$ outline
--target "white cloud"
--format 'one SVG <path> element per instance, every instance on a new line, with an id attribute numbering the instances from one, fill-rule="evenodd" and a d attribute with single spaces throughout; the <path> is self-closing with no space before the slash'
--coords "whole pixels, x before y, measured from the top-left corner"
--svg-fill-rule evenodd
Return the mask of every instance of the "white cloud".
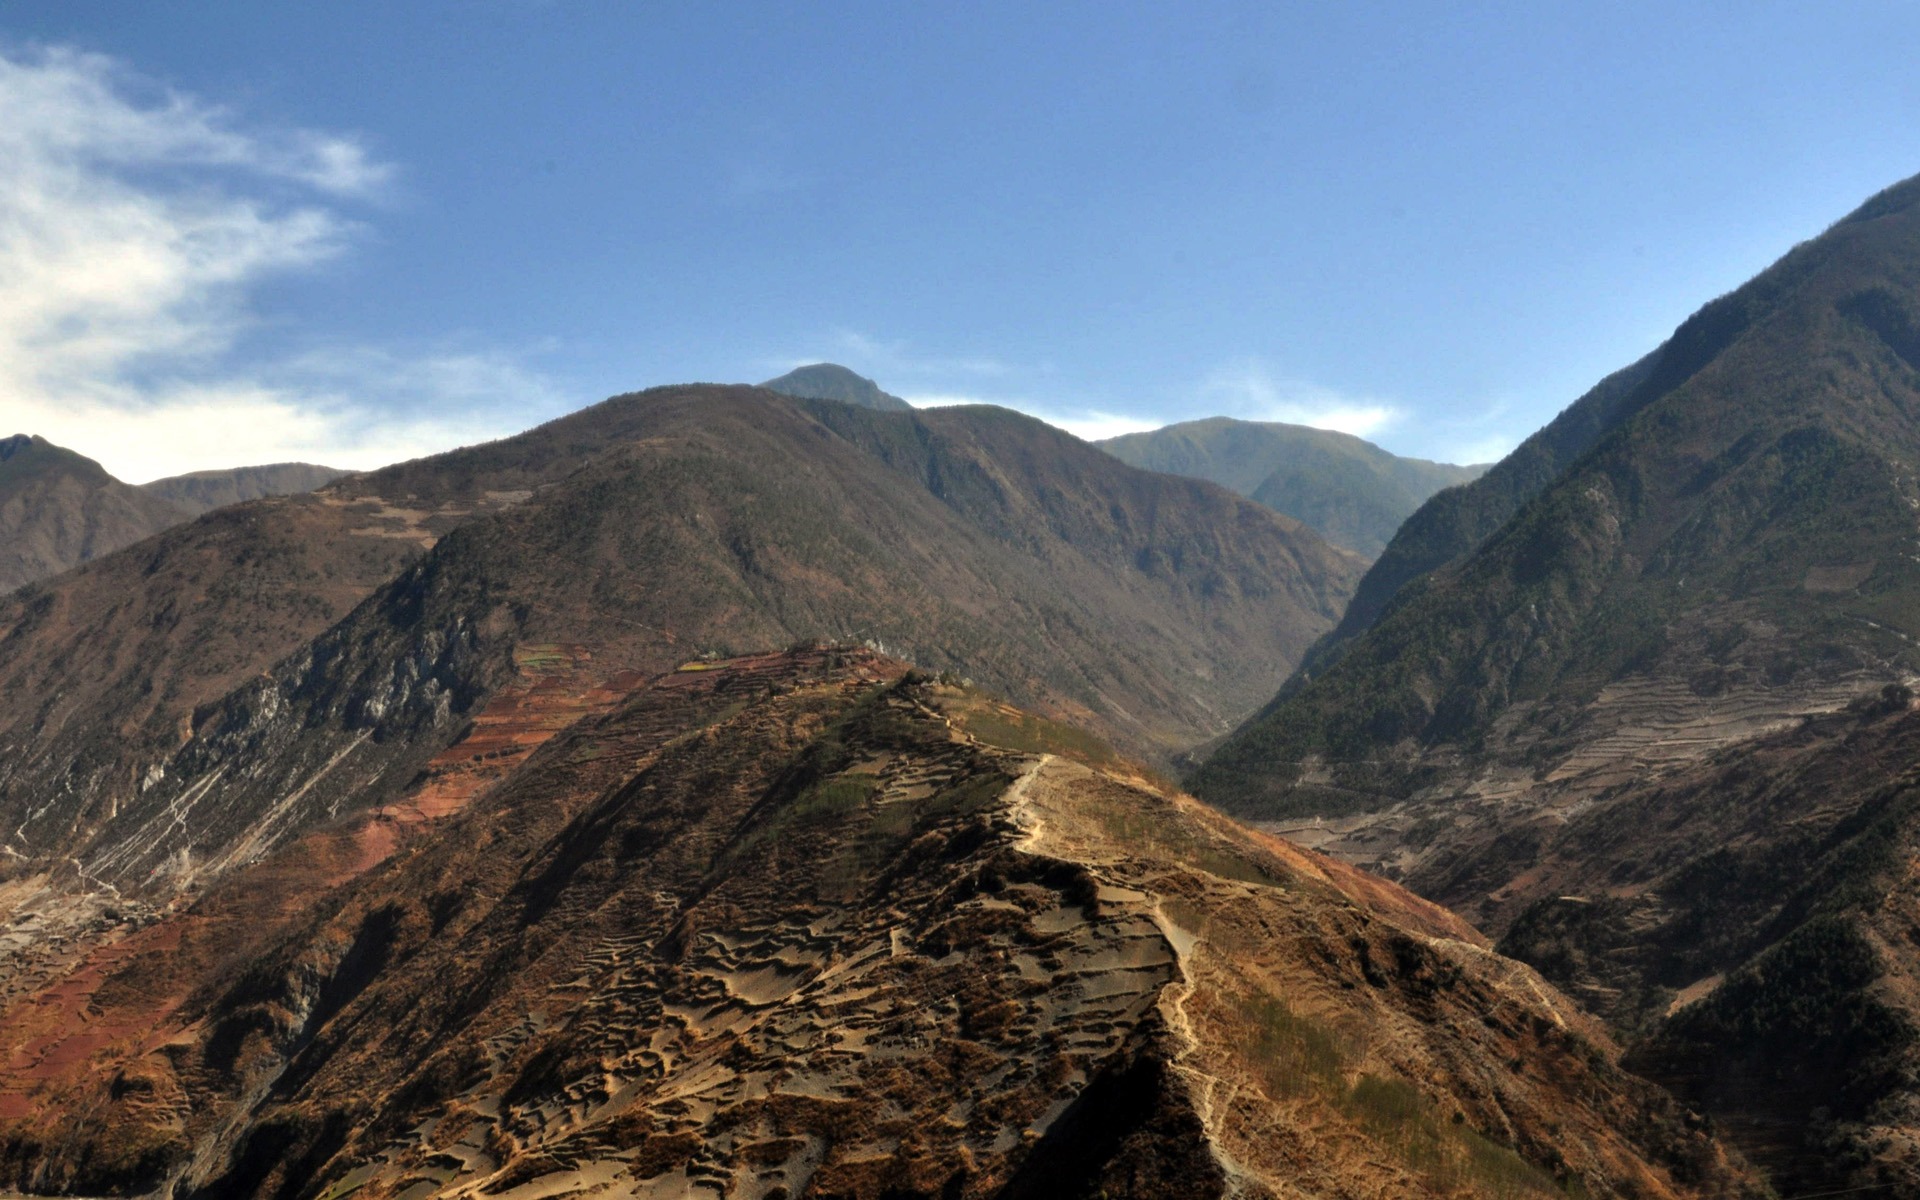
<path id="1" fill-rule="evenodd" d="M 249 306 L 251 289 L 274 275 L 311 269 L 345 252 L 357 228 L 341 206 L 381 196 L 394 174 L 353 138 L 307 130 L 246 130 L 229 112 L 150 85 L 107 58 L 60 49 L 42 49 L 0 57 L 0 291 L 0 432 L 34 432 L 98 458 L 115 474 L 136 481 L 186 469 L 298 458 L 352 467 L 403 458 L 494 432 L 508 393 L 547 403 L 540 382 L 497 356 L 440 353 L 407 358 L 371 348 L 338 348 L 285 361 L 235 363 L 237 346 L 257 322 Z M 436 406 L 490 399 L 492 405 L 454 421 L 435 415 Z"/>
<path id="2" fill-rule="evenodd" d="M 1245 360 L 1217 369 L 1204 380 L 1200 391 L 1205 404 L 1223 415 L 1245 419 L 1299 424 L 1370 438 L 1398 423 L 1405 416 L 1398 407 L 1373 399 L 1350 396 L 1319 385 L 1296 380 L 1275 379 L 1258 360 Z"/>
<path id="3" fill-rule="evenodd" d="M 1159 428 L 1167 422 L 1090 409 L 1061 409 L 1019 401 L 997 400 L 949 393 L 908 395 L 902 398 L 917 407 L 942 407 L 973 404 L 990 404 L 1017 410 L 1068 432 L 1084 440 L 1092 441 Z"/>

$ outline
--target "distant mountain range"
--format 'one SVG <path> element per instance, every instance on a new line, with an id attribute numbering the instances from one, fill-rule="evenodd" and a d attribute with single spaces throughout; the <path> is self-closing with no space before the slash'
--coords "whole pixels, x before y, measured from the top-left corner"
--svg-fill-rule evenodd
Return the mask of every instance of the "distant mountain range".
<path id="1" fill-rule="evenodd" d="M 1212 480 L 1304 523 L 1334 543 L 1376 559 L 1407 517 L 1437 491 L 1479 478 L 1486 465 L 1460 466 L 1399 457 L 1359 438 L 1342 433 L 1295 425 L 1214 417 L 1103 440 L 1095 444 L 1124 461 L 1148 469 Z"/>
<path id="2" fill-rule="evenodd" d="M 94 461 L 36 436 L 22 434 L 0 439 L 0 594 L 119 549 L 216 507 L 252 498 L 310 490 L 344 473 L 303 463 L 193 473 L 136 486 L 119 482 Z"/>
<path id="3" fill-rule="evenodd" d="M 1303 523 L 1333 543 L 1371 559 L 1378 556 L 1403 520 L 1438 490 L 1477 478 L 1486 466 L 1460 466 L 1402 458 L 1351 435 L 1302 426 L 1214 417 L 1099 441 L 1095 444 L 1126 463 L 1150 470 L 1210 480 Z M 883 411 L 910 411 L 911 405 L 841 365 L 822 363 L 802 367 L 760 385 L 789 396 L 834 400 Z"/>
<path id="4" fill-rule="evenodd" d="M 1644 1037 L 1639 1064 L 1724 1117 L 1785 1193 L 1856 1186 L 1920 1189 L 1920 1154 L 1875 1149 L 1920 1098 L 1920 1001 L 1911 987 L 1920 917 L 1909 864 L 1920 854 L 1920 824 L 1911 807 L 1912 690 L 1920 671 L 1920 180 L 1887 190 L 1738 290 L 1707 304 L 1649 356 L 1606 380 L 1476 482 L 1438 494 L 1409 520 L 1365 578 L 1341 623 L 1272 702 L 1221 747 L 1191 780 L 1199 796 L 1384 869 L 1506 937 L 1504 943 Z"/>

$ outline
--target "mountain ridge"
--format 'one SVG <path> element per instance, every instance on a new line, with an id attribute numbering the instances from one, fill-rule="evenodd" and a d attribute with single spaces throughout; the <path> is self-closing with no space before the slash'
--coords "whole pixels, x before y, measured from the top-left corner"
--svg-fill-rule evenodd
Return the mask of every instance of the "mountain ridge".
<path id="1" fill-rule="evenodd" d="M 133 544 L 218 507 L 260 497 L 308 491 L 345 473 L 334 469 L 299 463 L 203 471 L 132 486 L 116 479 L 95 461 L 35 435 L 19 434 L 0 439 L 0 595 Z"/>
<path id="2" fill-rule="evenodd" d="M 1094 443 L 1124 461 L 1148 469 L 1209 479 L 1305 523 L 1334 543 L 1376 560 L 1405 519 L 1438 490 L 1475 480 L 1487 466 L 1459 466 L 1401 457 L 1350 434 L 1276 422 L 1255 422 L 1220 416 L 1176 423 L 1154 430 L 1105 439 Z"/>
<path id="3" fill-rule="evenodd" d="M 1752 1174 L 1659 1091 L 1623 1072 L 1607 1035 L 1523 967 L 1497 959 L 1468 926 L 1392 885 L 1235 826 L 1077 734 L 853 646 L 684 664 L 555 734 L 466 806 L 389 835 L 364 814 L 242 869 L 189 905 L 113 935 L 84 967 L 0 996 L 0 1041 L 33 1048 L 0 1064 L 0 1172 L 35 1189 L 168 1190 L 185 1197 L 683 1193 L 704 1186 L 758 1195 L 884 1197 L 1280 1196 L 1304 1188 L 1355 1200 L 1385 1187 L 1436 1197 L 1469 1187 L 1508 1196 L 1759 1197 Z"/>
<path id="4" fill-rule="evenodd" d="M 1353 611 L 1280 693 L 1191 777 L 1202 798 L 1397 878 L 1475 921 L 1639 1039 L 1630 1059 L 1709 1108 L 1786 1190 L 1920 1186 L 1920 1151 L 1908 1133 L 1920 1024 L 1912 940 L 1920 918 L 1903 867 L 1920 839 L 1908 811 L 1920 563 L 1920 179 L 1899 183 L 1685 322 L 1660 350 L 1604 382 L 1533 446 L 1418 513 L 1374 569 L 1376 612 Z M 1432 561 L 1393 590 L 1385 585 L 1424 553 Z"/>
<path id="5" fill-rule="evenodd" d="M 0 778 L 0 811 L 11 813 L 13 871 L 73 858 L 85 879 L 168 889 L 271 843 L 341 803 L 371 804 L 424 766 L 510 680 L 525 646 L 577 646 L 601 679 L 679 661 L 691 652 L 854 636 L 910 652 L 930 669 L 963 672 L 1151 753 L 1166 753 L 1230 722 L 1332 620 L 1357 565 L 1296 524 L 1209 484 L 1136 471 L 1035 420 L 998 409 L 887 414 L 745 388 L 692 386 L 623 397 L 512 439 L 344 479 L 313 495 L 252 501 L 107 559 L 0 606 L 1 746 L 17 746 Z M 187 827 L 175 819 L 220 779 L 223 819 Z M 204 589 L 207 572 L 223 573 L 224 587 L 182 611 L 176 589 Z M 288 822 L 256 846 L 250 817 L 271 810 Z M 336 574 L 325 605 L 309 603 L 314 571 Z"/>

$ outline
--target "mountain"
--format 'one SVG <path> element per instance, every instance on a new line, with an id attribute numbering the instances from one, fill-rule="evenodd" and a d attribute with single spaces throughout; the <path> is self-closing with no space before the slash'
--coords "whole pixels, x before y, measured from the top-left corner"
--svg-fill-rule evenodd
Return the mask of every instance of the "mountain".
<path id="1" fill-rule="evenodd" d="M 22 434 L 0 439 L 0 594 L 125 546 L 188 518 L 189 514 L 178 505 L 115 480 L 96 462 L 37 437 Z"/>
<path id="2" fill-rule="evenodd" d="M 347 473 L 339 469 L 303 463 L 283 463 L 259 466 L 201 471 L 155 480 L 139 486 L 141 490 L 196 515 L 218 508 L 268 496 L 296 494 L 315 490 Z"/>
<path id="3" fill-rule="evenodd" d="M 880 389 L 875 382 L 837 364 L 821 363 L 800 367 L 759 385 L 788 396 L 806 399 L 832 400 L 881 411 L 910 411 L 913 407 L 905 401 Z"/>
<path id="4" fill-rule="evenodd" d="M 514 438 L 346 478 L 314 493 L 238 504 L 0 601 L 0 823 L 8 830 L 6 872 L 56 889 L 103 887 L 165 899 L 347 808 L 383 804 L 535 664 L 569 664 L 570 704 L 693 655 L 822 639 L 861 639 L 984 684 L 1158 758 L 1228 728 L 1334 619 L 1358 567 L 1295 523 L 1212 485 L 1135 470 L 1034 419 L 988 407 L 891 414 L 743 388 L 681 387 L 617 398 Z"/>
<path id="5" fill-rule="evenodd" d="M 1238 826 L 1172 792 L 1081 734 L 854 646 L 687 662 L 556 728 L 526 721 L 543 684 L 524 693 L 516 729 L 481 726 L 393 805 L 310 830 L 161 915 L 106 909 L 94 945 L 0 995 L 0 1173 L 35 1191 L 222 1197 L 716 1195 L 854 1198 L 1420 1196 L 1760 1197 L 1755 1178 L 1668 1096 L 1624 1071 L 1604 1030 L 1449 914 L 1384 882 Z"/>
<path id="6" fill-rule="evenodd" d="M 1477 482 L 1439 494 L 1410 520 L 1363 582 L 1348 616 L 1271 703 L 1230 738 L 1191 780 L 1203 798 L 1395 876 L 1470 917 L 1636 1034 L 1649 1069 L 1706 1101 L 1787 1189 L 1920 1185 L 1912 1128 L 1920 1009 L 1908 984 L 1919 965 L 1907 887 L 1908 685 L 1920 676 L 1920 522 L 1920 179 L 1893 187 L 1735 292 L 1707 304 L 1647 358 L 1611 378 Z"/>
<path id="7" fill-rule="evenodd" d="M 1483 466 L 1458 466 L 1399 457 L 1352 435 L 1302 426 L 1215 417 L 1117 437 L 1094 443 L 1122 460 L 1145 469 L 1209 479 L 1301 521 L 1333 543 L 1377 559 L 1406 518 L 1438 491 L 1474 480 L 1487 469 Z"/>
<path id="8" fill-rule="evenodd" d="M 119 481 L 94 461 L 35 436 L 16 435 L 0 441 L 0 594 L 118 550 L 215 508 L 258 497 L 311 491 L 344 473 L 307 464 L 289 464 L 198 472 L 134 486 Z"/>

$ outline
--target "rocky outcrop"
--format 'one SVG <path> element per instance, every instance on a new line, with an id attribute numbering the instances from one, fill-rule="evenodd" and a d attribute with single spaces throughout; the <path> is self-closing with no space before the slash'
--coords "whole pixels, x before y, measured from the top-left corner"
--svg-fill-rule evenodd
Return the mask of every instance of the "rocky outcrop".
<path id="1" fill-rule="evenodd" d="M 18 1185 L 218 1196 L 904 1196 L 1505 1195 L 1749 1195 L 1749 1178 L 1683 1107 L 1621 1070 L 1609 1038 L 1527 968 L 1500 957 L 1455 917 L 1382 881 L 1243 828 L 1177 795 L 1080 733 L 861 650 L 821 649 L 689 665 L 597 702 L 453 810 L 415 802 L 316 831 L 124 934 L 0 1008 L 0 1163 Z M 415 813 L 372 854 L 371 830 Z M 428 771 L 410 796 L 444 790 L 445 773 Z"/>

